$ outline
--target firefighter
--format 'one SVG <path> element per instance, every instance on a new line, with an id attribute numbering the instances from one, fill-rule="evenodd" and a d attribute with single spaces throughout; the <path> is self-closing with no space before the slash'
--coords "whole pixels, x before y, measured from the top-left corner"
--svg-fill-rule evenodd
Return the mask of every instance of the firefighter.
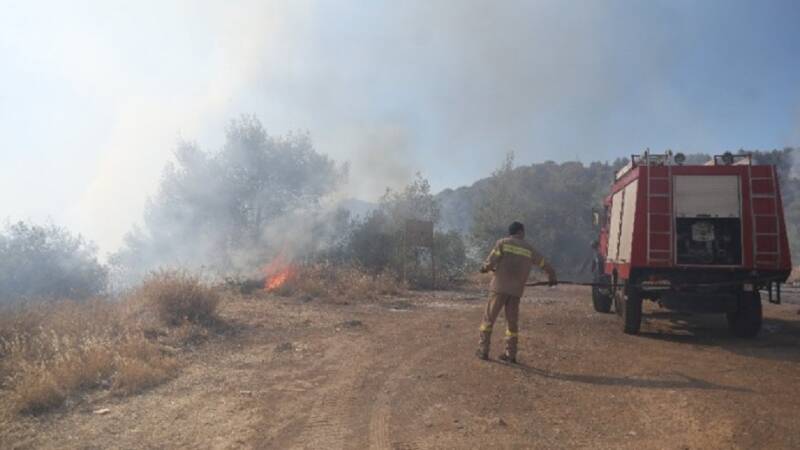
<path id="1" fill-rule="evenodd" d="M 476 353 L 477 357 L 486 361 L 489 356 L 490 343 L 493 326 L 500 311 L 504 308 L 507 325 L 505 345 L 505 352 L 498 359 L 511 363 L 516 363 L 518 335 L 518 321 L 520 298 L 523 293 L 531 268 L 537 266 L 548 274 L 548 283 L 551 287 L 557 283 L 556 273 L 552 267 L 525 239 L 524 224 L 515 221 L 508 227 L 509 236 L 498 240 L 481 268 L 481 273 L 494 272 L 490 286 L 490 297 L 485 310 L 480 328 L 479 348 Z"/>

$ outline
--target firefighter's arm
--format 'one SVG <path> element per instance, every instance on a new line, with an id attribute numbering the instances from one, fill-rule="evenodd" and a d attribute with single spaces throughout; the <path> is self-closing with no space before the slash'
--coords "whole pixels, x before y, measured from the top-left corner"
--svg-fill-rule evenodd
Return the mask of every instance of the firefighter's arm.
<path id="1" fill-rule="evenodd" d="M 545 261 L 545 265 L 541 268 L 547 273 L 548 277 L 548 283 L 550 286 L 554 286 L 558 283 L 557 276 L 555 270 L 550 264 Z"/>
<path id="2" fill-rule="evenodd" d="M 550 286 L 556 285 L 558 281 L 555 270 L 544 257 L 535 252 L 534 252 L 533 256 L 533 260 L 536 265 L 548 275 L 548 282 Z"/>
<path id="3" fill-rule="evenodd" d="M 502 257 L 502 247 L 499 240 L 495 245 L 483 264 L 480 270 L 481 273 L 486 273 L 490 271 L 494 271 L 500 258 Z"/>

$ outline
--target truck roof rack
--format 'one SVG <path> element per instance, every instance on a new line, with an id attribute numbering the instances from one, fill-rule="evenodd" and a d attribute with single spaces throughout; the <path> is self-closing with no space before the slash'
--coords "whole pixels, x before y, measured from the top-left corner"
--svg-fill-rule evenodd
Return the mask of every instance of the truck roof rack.
<path id="1" fill-rule="evenodd" d="M 616 179 L 619 179 L 635 167 L 640 166 L 663 166 L 671 163 L 673 155 L 671 149 L 663 153 L 651 153 L 648 147 L 642 155 L 635 154 L 631 155 L 630 162 L 621 168 L 616 174 Z"/>
<path id="2" fill-rule="evenodd" d="M 661 153 L 651 153 L 648 148 L 643 154 L 639 155 L 635 154 L 631 156 L 630 162 L 621 168 L 615 175 L 615 180 L 618 180 L 637 166 L 662 166 L 675 164 L 682 165 L 686 157 L 681 153 L 674 154 L 671 150 Z M 720 155 L 716 155 L 703 165 L 710 166 L 739 165 L 752 165 L 752 154 L 746 153 L 734 154 L 730 152 L 726 152 Z"/>
<path id="3" fill-rule="evenodd" d="M 752 165 L 752 154 L 746 153 L 738 154 L 734 154 L 730 152 L 726 152 L 721 155 L 715 155 L 712 159 L 704 164 L 708 166 L 731 165 Z"/>

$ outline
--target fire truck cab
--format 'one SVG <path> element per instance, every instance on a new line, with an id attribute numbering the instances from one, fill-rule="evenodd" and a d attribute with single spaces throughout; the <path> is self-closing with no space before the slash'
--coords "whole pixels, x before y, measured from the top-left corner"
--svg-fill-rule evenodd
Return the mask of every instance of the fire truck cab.
<path id="1" fill-rule="evenodd" d="M 612 305 L 622 320 L 624 333 L 637 334 L 640 329 L 643 300 L 651 300 L 668 309 L 693 313 L 726 313 L 731 333 L 741 337 L 754 337 L 760 330 L 762 317 L 761 290 L 767 290 L 771 302 L 780 302 L 780 283 L 785 282 L 791 271 L 791 261 L 776 168 L 770 165 L 753 165 L 751 155 L 720 154 L 704 165 L 686 164 L 683 154 L 653 154 L 632 155 L 630 163 L 618 171 L 602 211 L 595 214 L 595 222 L 600 228 L 594 276 L 593 302 L 596 312 L 610 312 Z"/>

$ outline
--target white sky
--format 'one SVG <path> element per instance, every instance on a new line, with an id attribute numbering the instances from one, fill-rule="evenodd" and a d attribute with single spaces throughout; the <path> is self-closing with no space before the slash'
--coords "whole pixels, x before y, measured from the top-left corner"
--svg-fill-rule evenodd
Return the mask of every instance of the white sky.
<path id="1" fill-rule="evenodd" d="M 0 53 L 4 68 L 0 73 L 0 131 L 4 137 L 0 153 L 0 200 L 3 215 L 11 219 L 53 220 L 98 241 L 104 250 L 112 250 L 132 224 L 140 219 L 145 198 L 155 189 L 161 171 L 180 136 L 218 147 L 226 121 L 247 110 L 239 110 L 247 91 L 270 80 L 265 67 L 282 62 L 292 43 L 285 37 L 294 15 L 305 15 L 301 1 L 276 5 L 258 1 L 228 7 L 196 2 L 135 2 L 70 2 L 2 4 L 0 16 Z"/>

